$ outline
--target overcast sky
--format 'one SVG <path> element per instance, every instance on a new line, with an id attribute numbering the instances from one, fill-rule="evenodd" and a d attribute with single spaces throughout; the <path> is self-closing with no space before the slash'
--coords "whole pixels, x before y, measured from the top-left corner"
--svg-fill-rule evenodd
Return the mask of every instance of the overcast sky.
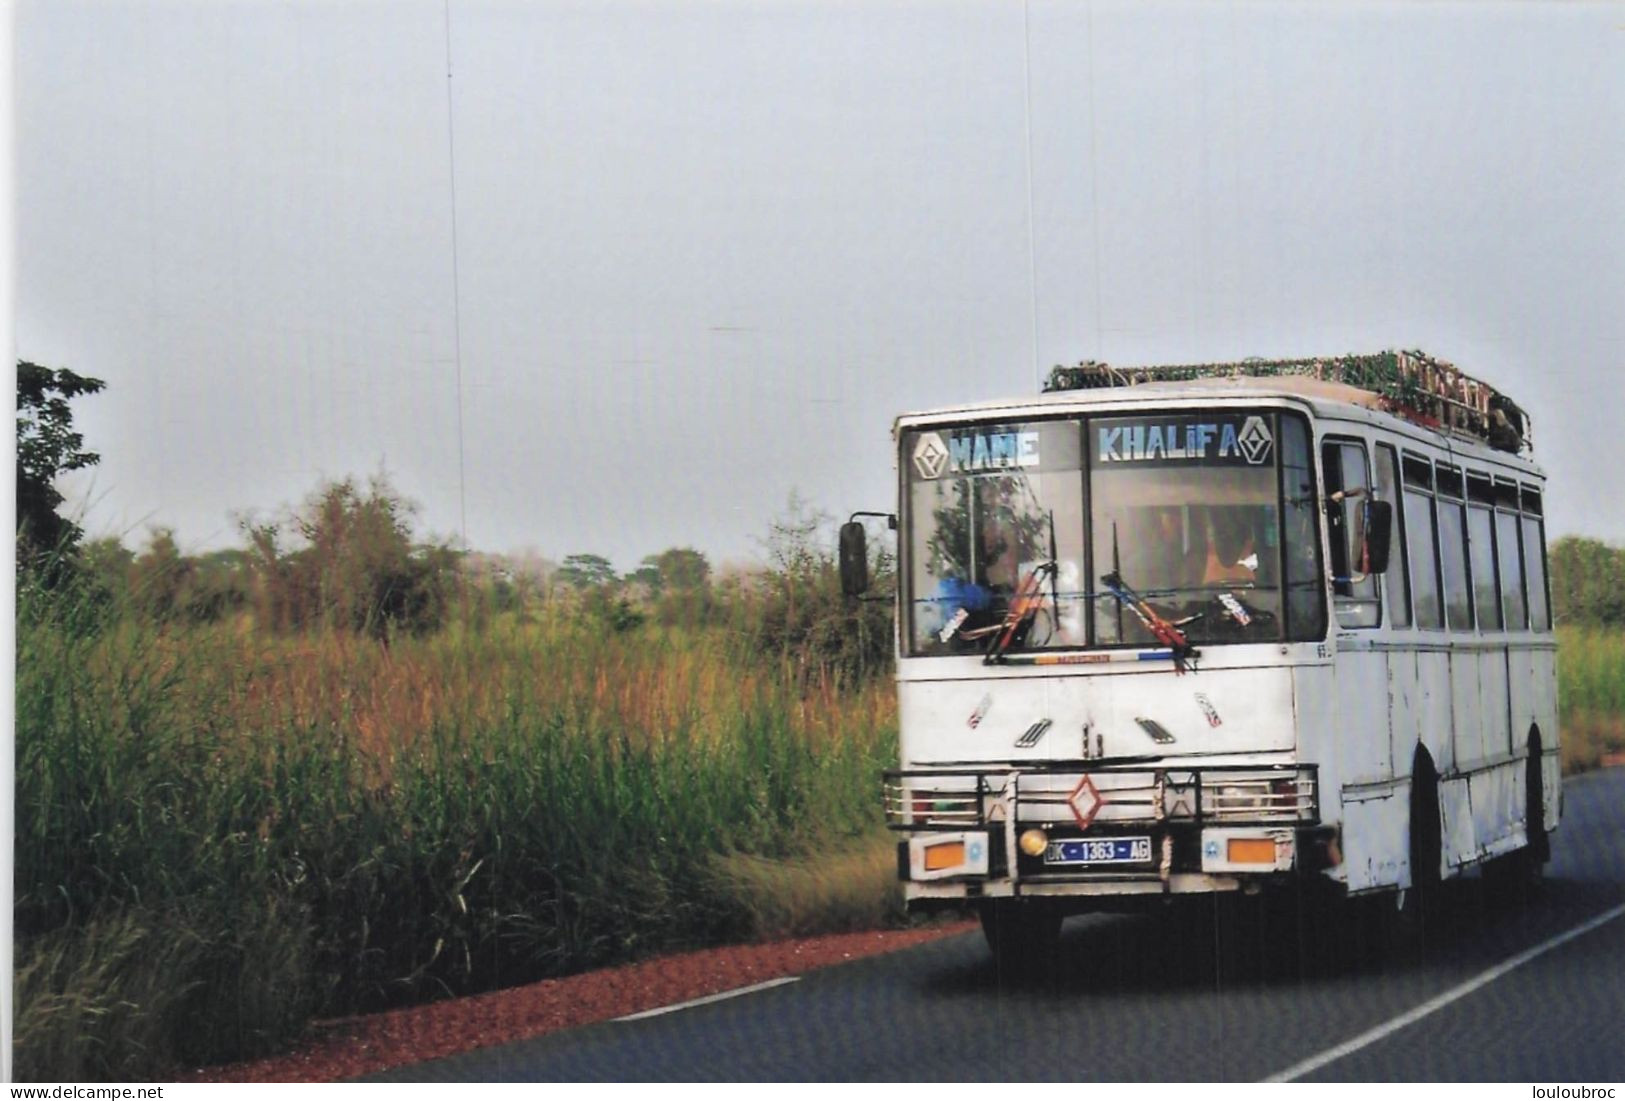
<path id="1" fill-rule="evenodd" d="M 409 3 L 19 4 L 16 28 L 17 354 L 108 380 L 105 394 L 79 402 L 76 418 L 103 464 L 70 486 L 93 534 L 119 533 L 136 546 L 160 523 L 193 550 L 236 542 L 235 513 L 274 514 L 328 477 L 384 471 L 422 507 L 421 527 L 485 549 L 606 553 L 623 569 L 665 546 L 692 544 L 723 560 L 748 557 L 793 488 L 829 512 L 893 507 L 889 421 L 901 410 L 1036 391 L 1039 369 L 1092 357 L 1125 364 L 1423 347 L 1504 389 L 1533 413 L 1554 531 L 1625 540 L 1625 381 L 1625 6 L 1164 6 L 1071 3 L 579 4 Z"/>

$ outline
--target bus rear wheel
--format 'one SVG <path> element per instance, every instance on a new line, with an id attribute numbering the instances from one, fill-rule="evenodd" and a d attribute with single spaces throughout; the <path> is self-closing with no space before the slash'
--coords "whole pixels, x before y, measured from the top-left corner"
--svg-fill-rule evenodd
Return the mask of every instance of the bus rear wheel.
<path id="1" fill-rule="evenodd" d="M 1055 907 L 1039 900 L 999 899 L 984 902 L 979 911 L 982 929 L 998 970 L 1003 974 L 1024 978 L 1031 977 L 1053 962 L 1064 915 Z"/>
<path id="2" fill-rule="evenodd" d="M 1545 824 L 1541 745 L 1538 734 L 1531 734 L 1525 770 L 1526 808 L 1525 818 L 1527 839 L 1525 845 L 1486 864 L 1484 868 L 1485 885 L 1494 900 L 1509 905 L 1523 905 L 1543 884 L 1544 865 L 1550 856 L 1550 843 Z"/>

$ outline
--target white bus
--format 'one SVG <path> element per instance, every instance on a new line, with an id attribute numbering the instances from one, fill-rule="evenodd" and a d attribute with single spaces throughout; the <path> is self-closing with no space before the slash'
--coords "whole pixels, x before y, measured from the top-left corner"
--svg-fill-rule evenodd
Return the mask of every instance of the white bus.
<path id="1" fill-rule="evenodd" d="M 885 802 L 910 908 L 976 905 L 995 955 L 1017 964 L 1043 957 L 1066 915 L 1165 898 L 1321 884 L 1340 896 L 1392 892 L 1399 911 L 1413 910 L 1438 882 L 1475 866 L 1521 878 L 1539 870 L 1561 810 L 1554 648 L 1544 545 L 1542 473 L 1528 457 L 1527 421 L 1509 400 L 1420 352 L 1343 359 L 1121 371 L 1098 365 L 1057 369 L 1044 396 L 903 415 L 897 419 L 900 768 L 885 775 Z M 855 518 L 842 529 L 842 580 L 850 593 L 868 587 L 863 527 Z"/>

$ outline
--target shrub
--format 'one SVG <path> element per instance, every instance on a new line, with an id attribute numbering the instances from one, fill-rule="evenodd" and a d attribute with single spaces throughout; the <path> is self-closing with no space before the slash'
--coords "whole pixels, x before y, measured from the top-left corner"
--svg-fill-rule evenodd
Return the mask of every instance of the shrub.
<path id="1" fill-rule="evenodd" d="M 293 550 L 283 547 L 283 524 L 245 524 L 255 575 L 257 612 L 260 623 L 281 630 L 319 629 L 347 631 L 386 640 L 394 632 L 424 634 L 444 624 L 457 583 L 458 554 L 445 544 L 413 544 L 409 522 L 416 506 L 399 495 L 382 475 L 362 491 L 351 478 L 327 484 L 316 491 L 290 521 L 298 544 Z"/>

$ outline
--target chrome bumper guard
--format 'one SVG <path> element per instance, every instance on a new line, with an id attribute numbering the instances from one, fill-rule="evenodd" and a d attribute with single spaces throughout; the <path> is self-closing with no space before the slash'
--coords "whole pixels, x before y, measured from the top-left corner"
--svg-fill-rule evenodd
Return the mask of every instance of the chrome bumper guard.
<path id="1" fill-rule="evenodd" d="M 883 774 L 884 807 L 889 828 L 900 830 L 961 830 L 992 825 L 1037 824 L 1077 825 L 1073 803 L 1096 804 L 1089 826 L 1111 827 L 1174 824 L 1197 826 L 1317 826 L 1320 822 L 1317 764 L 1192 766 L 1088 763 L 1014 767 L 984 766 L 888 771 Z M 1074 800 L 1074 793 L 1087 779 L 1094 792 Z"/>

